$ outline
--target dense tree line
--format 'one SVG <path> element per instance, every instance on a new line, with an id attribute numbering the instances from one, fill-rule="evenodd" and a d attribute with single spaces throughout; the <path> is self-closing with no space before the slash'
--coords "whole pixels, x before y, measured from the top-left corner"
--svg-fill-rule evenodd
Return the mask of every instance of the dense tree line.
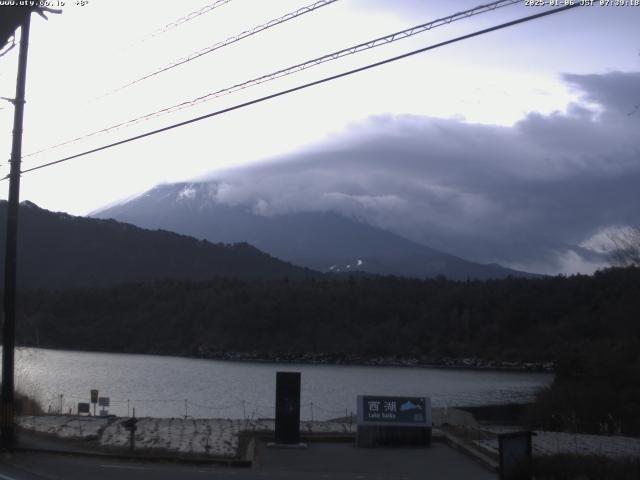
<path id="1" fill-rule="evenodd" d="M 576 415 L 581 416 L 594 432 L 604 420 L 615 430 L 616 422 L 624 424 L 621 431 L 640 430 L 630 419 L 640 417 L 640 268 L 606 270 L 590 276 L 455 282 L 443 279 L 415 280 L 392 277 L 371 277 L 293 281 L 250 281 L 220 279 L 202 282 L 168 281 L 122 285 L 108 288 L 58 291 L 45 290 L 24 292 L 19 297 L 18 340 L 21 345 L 74 349 L 204 356 L 215 356 L 216 352 L 250 352 L 272 358 L 274 353 L 297 356 L 315 352 L 359 355 L 363 358 L 394 355 L 427 361 L 447 357 L 478 357 L 486 359 L 518 361 L 556 361 L 558 377 L 553 387 L 541 397 L 537 416 L 548 421 L 553 415 L 558 426 L 576 425 Z"/>
<path id="2" fill-rule="evenodd" d="M 222 279 L 200 282 L 166 280 L 153 283 L 126 284 L 108 288 L 25 292 L 20 296 L 19 343 L 47 347 L 117 351 L 155 352 L 190 355 L 198 351 L 315 352 L 350 352 L 368 355 L 401 355 L 419 357 L 479 357 L 488 359 L 545 361 L 557 359 L 570 346 L 588 353 L 603 345 L 613 352 L 629 344 L 635 345 L 640 337 L 640 268 L 608 270 L 589 276 L 454 282 L 442 278 L 419 280 L 390 277 L 370 277 L 297 281 L 248 281 Z"/>

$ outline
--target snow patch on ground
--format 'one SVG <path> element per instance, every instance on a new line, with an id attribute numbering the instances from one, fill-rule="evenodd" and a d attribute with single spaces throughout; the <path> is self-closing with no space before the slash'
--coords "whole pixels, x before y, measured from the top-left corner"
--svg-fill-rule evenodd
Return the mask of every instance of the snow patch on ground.
<path id="1" fill-rule="evenodd" d="M 138 421 L 135 436 L 136 449 L 155 450 L 185 454 L 210 455 L 220 457 L 236 457 L 239 445 L 239 435 L 243 430 L 244 422 L 240 420 L 208 419 L 165 419 L 143 418 Z M 100 438 L 99 443 L 101 447 L 112 448 L 128 448 L 130 440 L 130 432 L 122 426 L 123 419 L 119 419 L 107 427 Z"/>
<path id="2" fill-rule="evenodd" d="M 143 418 L 139 418 L 136 426 L 135 437 L 136 450 L 142 450 L 180 454 L 233 458 L 239 457 L 240 438 L 244 432 L 273 432 L 275 428 L 275 421 L 271 419 L 243 420 L 223 419 Z M 50 416 L 18 417 L 18 425 L 24 429 L 39 433 L 44 433 L 66 439 L 97 439 L 99 447 L 107 449 L 129 449 L 130 433 L 123 425 L 125 418 Z M 356 428 L 355 424 L 338 422 L 305 421 L 300 424 L 301 433 L 337 434 L 355 433 Z"/>
<path id="3" fill-rule="evenodd" d="M 640 458 L 640 439 L 631 437 L 576 434 L 557 432 L 536 431 L 533 437 L 533 456 L 549 456 L 559 454 L 570 454 L 582 456 L 597 455 L 615 459 L 632 458 Z M 489 439 L 473 441 L 477 446 L 498 456 L 498 437 Z"/>
<path id="4" fill-rule="evenodd" d="M 18 426 L 27 430 L 54 435 L 60 438 L 85 440 L 96 439 L 109 422 L 107 418 L 101 417 L 85 417 L 63 416 L 27 416 L 23 417 L 18 417 L 17 422 Z"/>

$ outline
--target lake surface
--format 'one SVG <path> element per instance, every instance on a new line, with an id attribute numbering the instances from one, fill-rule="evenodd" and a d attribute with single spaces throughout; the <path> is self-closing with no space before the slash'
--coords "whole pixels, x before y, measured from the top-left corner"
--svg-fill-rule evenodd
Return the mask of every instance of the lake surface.
<path id="1" fill-rule="evenodd" d="M 163 356 L 83 352 L 22 348 L 16 351 L 16 385 L 22 391 L 38 399 L 46 409 L 76 410 L 77 402 L 89 402 L 90 389 L 99 389 L 101 396 L 110 397 L 109 413 L 121 416 L 129 415 L 135 406 L 137 416 L 168 417 L 184 416 L 229 418 L 258 417 L 274 417 L 276 371 L 298 371 L 302 373 L 302 419 L 326 419 L 338 417 L 355 410 L 357 395 L 363 394 L 431 396 L 433 406 L 462 406 L 524 402 L 532 399 L 536 391 L 552 381 L 554 375 L 545 373 L 457 370 L 422 368 L 317 365 L 232 362 Z"/>

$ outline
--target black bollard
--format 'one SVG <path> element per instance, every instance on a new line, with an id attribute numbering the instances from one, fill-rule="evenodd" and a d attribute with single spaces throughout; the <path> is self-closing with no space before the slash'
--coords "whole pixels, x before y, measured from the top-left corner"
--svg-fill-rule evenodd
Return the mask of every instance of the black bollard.
<path id="1" fill-rule="evenodd" d="M 275 433 L 275 444 L 292 445 L 300 443 L 300 408 L 301 374 L 298 372 L 277 372 L 276 381 L 276 410 Z"/>
<path id="2" fill-rule="evenodd" d="M 523 431 L 503 434 L 498 435 L 499 445 L 499 466 L 500 480 L 530 480 L 532 477 L 532 431 Z"/>
<path id="3" fill-rule="evenodd" d="M 130 452 L 134 452 L 135 446 L 135 433 L 137 429 L 136 422 L 137 424 L 137 418 L 133 417 L 121 423 L 125 429 L 129 430 L 130 434 Z"/>

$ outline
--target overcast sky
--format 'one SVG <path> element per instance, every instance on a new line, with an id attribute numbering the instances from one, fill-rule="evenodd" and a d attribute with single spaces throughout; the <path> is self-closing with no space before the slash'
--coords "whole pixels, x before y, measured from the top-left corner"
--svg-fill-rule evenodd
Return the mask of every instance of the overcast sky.
<path id="1" fill-rule="evenodd" d="M 141 192 L 158 183 L 207 178 L 223 182 L 219 201 L 248 204 L 265 216 L 295 210 L 333 209 L 348 213 L 430 245 L 477 261 L 498 261 L 515 267 L 550 273 L 591 272 L 603 262 L 592 253 L 606 243 L 606 232 L 639 222 L 640 107 L 640 7 L 591 7 L 579 8 L 446 47 L 376 69 L 136 142 L 23 176 L 21 197 L 46 208 L 81 214 Z M 485 3 L 465 0 L 342 0 L 131 87 L 105 96 L 116 88 L 174 60 L 312 2 L 296 0 L 235 0 L 176 28 L 151 37 L 158 28 L 208 4 L 201 0 L 175 2 L 91 0 L 83 8 L 74 2 L 47 22 L 34 15 L 29 58 L 24 145 L 25 154 L 234 84 L 345 47 Z M 24 159 L 25 168 L 388 57 L 541 10 L 522 3 L 456 23 L 159 118 Z M 13 97 L 18 48 L 0 59 L 0 96 Z M 0 150 L 9 158 L 13 109 L 6 103 L 0 106 Z M 6 199 L 6 182 L 0 190 Z"/>

